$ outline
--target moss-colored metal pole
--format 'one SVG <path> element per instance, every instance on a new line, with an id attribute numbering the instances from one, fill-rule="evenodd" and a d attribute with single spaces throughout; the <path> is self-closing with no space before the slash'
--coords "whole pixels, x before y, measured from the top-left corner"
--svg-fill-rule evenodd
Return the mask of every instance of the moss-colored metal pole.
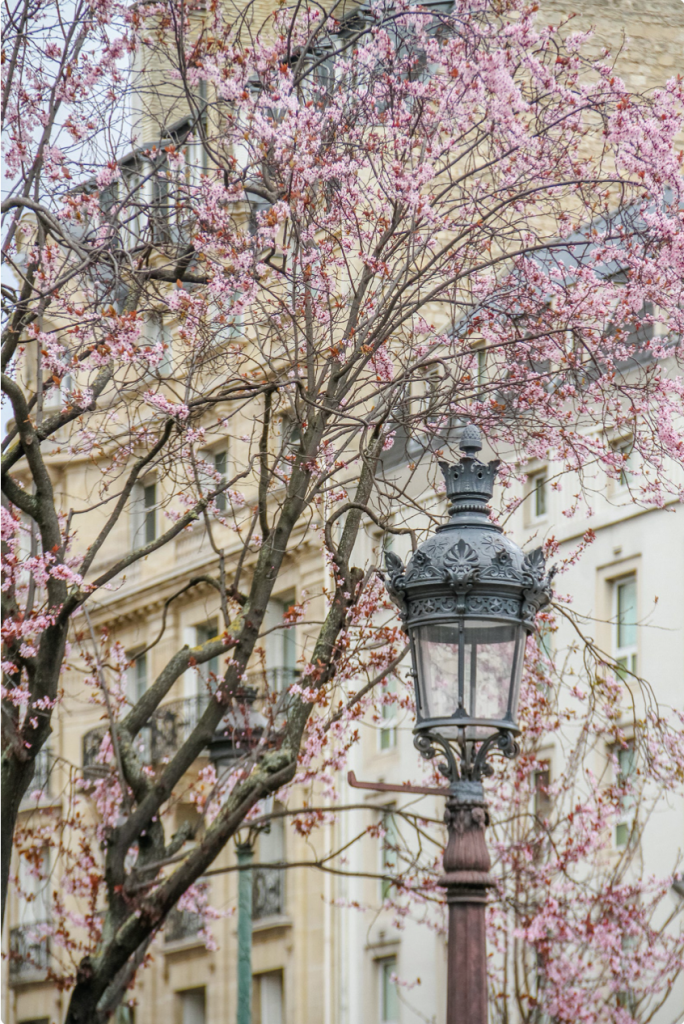
<path id="1" fill-rule="evenodd" d="M 251 864 L 253 856 L 253 847 L 248 844 L 239 844 L 237 848 L 237 858 L 240 868 L 238 886 L 238 919 L 237 926 L 238 948 L 237 1024 L 252 1024 L 252 975 L 251 958 L 252 936 L 252 874 Z"/>

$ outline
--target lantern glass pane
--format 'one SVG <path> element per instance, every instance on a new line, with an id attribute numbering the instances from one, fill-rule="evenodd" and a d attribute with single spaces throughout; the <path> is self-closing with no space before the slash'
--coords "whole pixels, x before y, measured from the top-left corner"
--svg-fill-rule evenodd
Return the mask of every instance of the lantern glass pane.
<path id="1" fill-rule="evenodd" d="M 443 719 L 455 716 L 467 725 L 469 720 L 490 721 L 515 720 L 524 646 L 523 627 L 517 623 L 479 620 L 464 622 L 443 623 L 420 626 L 414 629 L 421 719 Z M 482 734 L 469 729 L 468 735 L 474 737 Z"/>

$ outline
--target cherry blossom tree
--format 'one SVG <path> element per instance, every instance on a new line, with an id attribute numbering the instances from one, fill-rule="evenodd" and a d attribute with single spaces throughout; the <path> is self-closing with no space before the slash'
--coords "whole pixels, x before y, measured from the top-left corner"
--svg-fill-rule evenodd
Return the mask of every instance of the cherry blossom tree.
<path id="1" fill-rule="evenodd" d="M 454 451 L 461 423 L 476 418 L 493 449 L 505 455 L 504 485 L 515 483 L 516 465 L 540 454 L 581 477 L 597 466 L 617 478 L 627 456 L 615 442 L 627 435 L 642 469 L 632 482 L 634 500 L 660 505 L 674 489 L 682 455 L 682 377 L 669 371 L 679 358 L 684 270 L 681 165 L 674 143 L 681 126 L 682 85 L 676 80 L 647 97 L 631 94 L 609 61 L 586 58 L 581 33 L 536 25 L 534 10 L 515 0 L 416 8 L 399 1 L 356 11 L 281 8 L 262 21 L 254 4 L 231 16 L 223 7 L 170 1 L 129 8 L 112 0 L 68 5 L 20 0 L 6 17 L 4 121 L 8 186 L 4 202 L 3 377 L 9 424 L 3 444 L 3 908 L 18 811 L 64 686 L 87 686 L 110 724 L 100 754 L 102 777 L 86 794 L 96 816 L 71 803 L 60 834 L 70 890 L 86 908 L 77 921 L 68 906 L 57 908 L 70 1002 L 68 1024 L 106 1020 L 143 961 L 151 938 L 180 899 L 202 900 L 197 882 L 263 798 L 342 766 L 358 717 L 398 666 L 405 646 L 396 623 L 377 625 L 384 602 L 379 564 L 357 565 L 359 533 L 369 521 L 383 534 L 417 534 L 437 518 L 424 496 L 439 493 L 431 455 Z M 310 528 L 319 532 L 330 566 L 326 614 L 300 659 L 301 676 L 283 699 L 265 700 L 267 727 L 220 785 L 206 770 L 193 784 L 207 827 L 168 835 L 165 809 L 227 714 L 242 715 L 245 679 L 264 645 L 266 607 L 291 552 Z M 98 594 L 118 585 L 131 566 L 193 529 L 204 531 L 216 557 L 212 573 L 190 578 L 173 600 L 201 585 L 215 592 L 223 623 L 217 639 L 178 650 L 135 704 L 121 686 L 126 659 L 117 641 L 92 626 Z M 184 670 L 222 655 L 226 663 L 194 728 L 170 758 L 153 768 L 144 761 L 139 738 Z M 560 917 L 548 891 L 554 873 L 537 871 L 546 899 L 515 910 L 518 941 L 539 952 L 555 993 L 563 970 L 551 950 Z M 161 482 L 153 503 L 164 528 L 146 533 L 144 486 L 152 473 Z M 59 485 L 85 463 L 82 494 Z M 75 833 L 87 835 L 87 857 L 68 854 Z M 287 622 L 309 622 L 306 604 L 290 607 Z M 227 441 L 231 464 L 217 463 L 210 452 Z M 36 842 L 22 829 L 16 840 L 29 858 Z M 121 543 L 139 516 L 133 544 Z M 597 948 L 586 927 L 577 940 Z"/>

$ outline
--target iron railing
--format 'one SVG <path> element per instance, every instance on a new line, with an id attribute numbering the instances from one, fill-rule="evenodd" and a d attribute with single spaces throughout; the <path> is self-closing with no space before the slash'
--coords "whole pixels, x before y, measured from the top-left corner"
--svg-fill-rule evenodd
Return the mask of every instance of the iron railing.
<path id="1" fill-rule="evenodd" d="M 193 911 L 179 909 L 175 906 L 168 914 L 164 927 L 164 942 L 169 943 L 192 939 L 196 937 L 202 926 L 203 920 L 201 915 Z"/>
<path id="2" fill-rule="evenodd" d="M 252 913 L 255 920 L 275 915 L 282 915 L 284 907 L 284 869 L 273 867 L 260 867 L 253 870 L 253 888 L 252 892 L 253 898 Z"/>
<path id="3" fill-rule="evenodd" d="M 150 721 L 139 733 L 136 740 L 139 751 L 145 763 L 155 764 L 167 757 L 172 757 L 196 726 L 210 699 L 206 692 L 193 697 L 172 701 L 157 708 Z M 260 696 L 264 695 L 267 687 L 269 692 L 282 693 L 299 678 L 300 674 L 297 669 L 277 667 L 260 672 L 251 673 L 246 682 L 256 688 Z M 104 766 L 99 765 L 97 760 L 102 742 L 109 729 L 105 724 L 88 731 L 83 737 L 82 748 L 84 775 L 92 779 L 104 773 Z"/>
<path id="4" fill-rule="evenodd" d="M 44 977 L 48 968 L 50 955 L 49 936 L 40 933 L 48 922 L 36 922 L 35 924 L 16 927 L 10 930 L 9 941 L 9 976 L 10 982 L 15 982 L 38 979 Z"/>
<path id="5" fill-rule="evenodd" d="M 148 725 L 144 726 L 136 738 L 136 745 L 144 763 L 158 763 L 165 757 L 173 756 L 197 724 L 208 703 L 208 698 L 205 694 L 195 697 L 178 700 L 163 705 L 155 711 Z M 98 776 L 100 766 L 97 760 L 103 739 L 108 731 L 108 726 L 99 726 L 84 734 L 82 742 L 83 764 L 86 776 L 93 778 Z"/>

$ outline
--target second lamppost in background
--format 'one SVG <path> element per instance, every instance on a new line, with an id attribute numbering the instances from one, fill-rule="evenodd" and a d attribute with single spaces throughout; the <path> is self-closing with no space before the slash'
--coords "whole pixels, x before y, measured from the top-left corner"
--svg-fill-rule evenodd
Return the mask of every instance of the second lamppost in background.
<path id="1" fill-rule="evenodd" d="M 508 758 L 517 755 L 517 711 L 527 635 L 534 630 L 536 613 L 550 601 L 552 573 L 547 575 L 541 548 L 526 555 L 490 518 L 487 503 L 491 497 L 499 462 L 481 463 L 476 456 L 482 446 L 478 429 L 471 425 L 464 428 L 460 446 L 465 455 L 455 467 L 440 463 L 446 482 L 450 519 L 415 551 L 405 568 L 397 555 L 387 553 L 388 590 L 399 611 L 410 640 L 416 696 L 415 745 L 424 757 L 444 756 L 440 769 L 450 782 L 445 818 L 448 829 L 443 878 L 449 909 L 447 1024 L 485 1024 L 488 1020 L 485 927 L 485 907 L 488 889 L 493 885 L 484 833 L 488 817 L 481 778 L 494 773 L 487 756 L 497 750 Z"/>

